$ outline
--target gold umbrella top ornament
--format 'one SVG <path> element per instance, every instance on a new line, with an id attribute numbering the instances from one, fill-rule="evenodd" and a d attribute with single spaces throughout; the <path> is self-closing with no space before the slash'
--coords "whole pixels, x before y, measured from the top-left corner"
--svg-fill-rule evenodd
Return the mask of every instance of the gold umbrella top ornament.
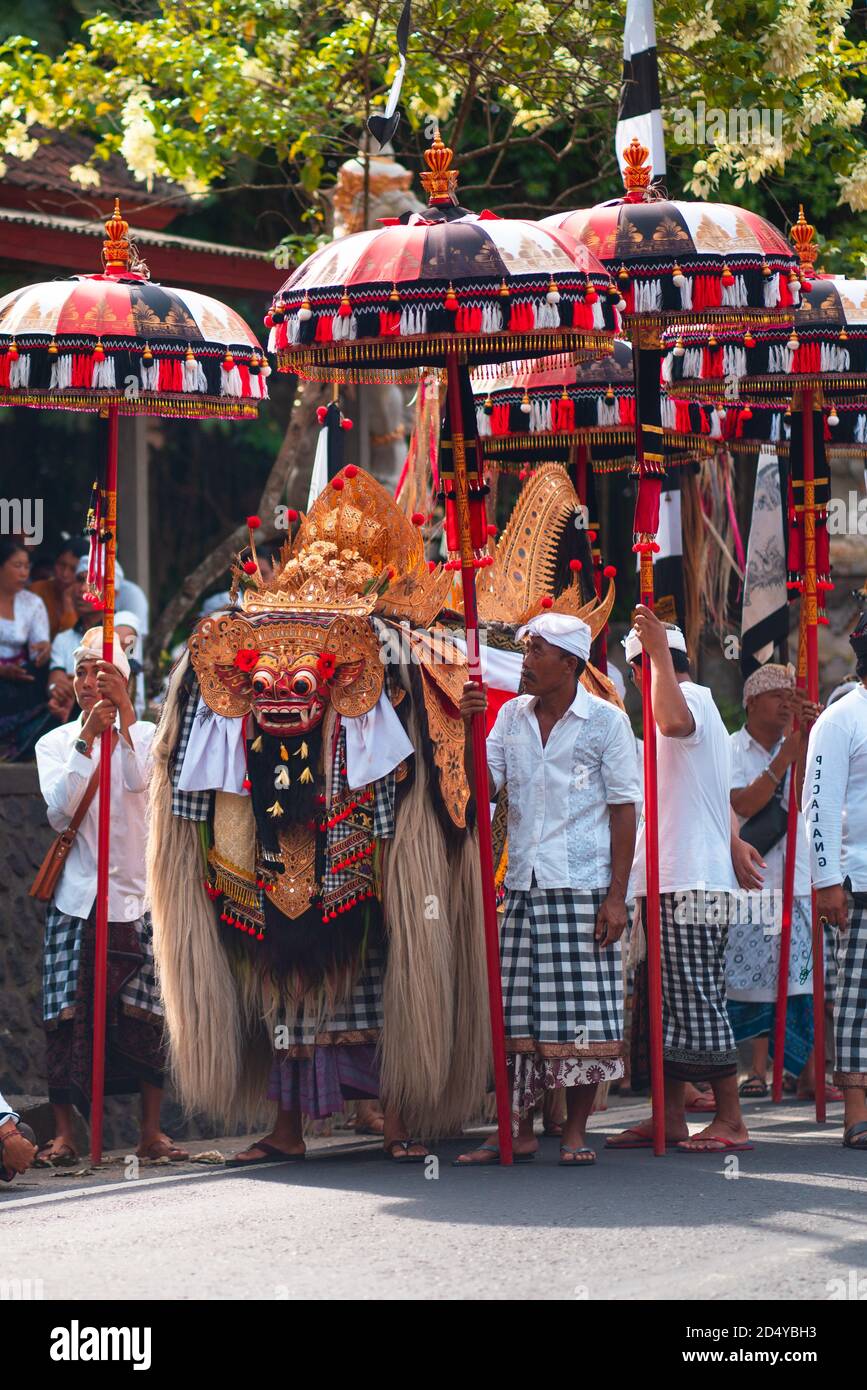
<path id="1" fill-rule="evenodd" d="M 425 211 L 382 220 L 380 228 L 340 238 L 313 254 L 291 274 L 278 292 L 265 319 L 279 368 L 308 378 L 347 381 L 416 381 L 419 368 L 444 365 L 449 352 L 455 352 L 461 365 L 477 366 L 551 354 L 569 354 L 571 359 L 608 354 L 620 325 L 618 287 L 590 250 L 557 231 L 530 220 L 500 218 L 490 210 L 475 214 L 458 204 L 453 154 L 437 134 L 424 156 L 428 168 L 421 178 L 429 199 Z"/>

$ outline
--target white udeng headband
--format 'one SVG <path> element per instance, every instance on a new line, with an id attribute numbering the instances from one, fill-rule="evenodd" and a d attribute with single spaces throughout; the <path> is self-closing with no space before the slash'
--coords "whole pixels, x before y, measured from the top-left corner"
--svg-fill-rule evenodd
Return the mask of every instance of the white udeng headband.
<path id="1" fill-rule="evenodd" d="M 633 627 L 622 641 L 627 662 L 631 663 L 640 657 L 643 649 L 639 637 Z M 687 649 L 685 639 L 681 630 L 677 627 L 665 628 L 669 649 L 683 651 L 686 655 Z"/>

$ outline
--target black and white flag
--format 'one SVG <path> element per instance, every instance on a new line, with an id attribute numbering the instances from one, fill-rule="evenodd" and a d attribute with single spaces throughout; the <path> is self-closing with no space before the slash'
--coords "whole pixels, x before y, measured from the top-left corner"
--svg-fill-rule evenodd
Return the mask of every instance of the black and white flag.
<path id="1" fill-rule="evenodd" d="M 624 63 L 615 139 L 617 165 L 621 168 L 623 152 L 635 136 L 649 149 L 654 179 L 662 177 L 666 172 L 653 0 L 628 0 L 624 36 Z"/>
<path id="2" fill-rule="evenodd" d="M 744 678 L 773 657 L 775 649 L 787 640 L 789 629 L 787 578 L 786 525 L 779 459 L 772 445 L 763 445 L 758 461 L 751 522 L 748 541 L 742 613 L 740 659 L 741 671 Z"/>
<path id="3" fill-rule="evenodd" d="M 387 100 L 384 112 L 371 114 L 367 121 L 367 127 L 380 152 L 392 138 L 397 128 L 400 117 L 397 106 L 401 91 L 406 67 L 407 50 L 411 23 L 411 0 L 405 0 L 397 28 L 397 43 L 399 62 Z"/>

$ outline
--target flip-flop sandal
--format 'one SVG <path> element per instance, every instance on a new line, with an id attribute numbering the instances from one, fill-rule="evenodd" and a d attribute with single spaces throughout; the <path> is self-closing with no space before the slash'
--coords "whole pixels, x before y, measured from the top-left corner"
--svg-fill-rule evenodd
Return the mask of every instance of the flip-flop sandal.
<path id="1" fill-rule="evenodd" d="M 754 1145 L 750 1142 L 729 1140 L 720 1136 L 707 1136 L 703 1139 L 696 1135 L 694 1139 L 679 1142 L 674 1146 L 678 1152 L 692 1154 L 700 1154 L 749 1151 L 754 1149 Z M 698 1142 L 715 1147 L 706 1147 L 698 1148 L 692 1146 Z"/>
<path id="2" fill-rule="evenodd" d="M 70 1145 L 63 1143 L 57 1151 L 51 1154 L 51 1144 L 47 1144 L 38 1152 L 33 1166 L 41 1168 L 70 1167 L 79 1162 L 79 1156 Z"/>
<path id="3" fill-rule="evenodd" d="M 495 1156 L 490 1160 L 473 1160 L 469 1158 L 459 1158 L 453 1161 L 452 1166 L 460 1168 L 489 1168 L 500 1166 L 499 1146 L 486 1143 L 473 1152 L 486 1152 Z M 513 1151 L 513 1163 L 531 1162 L 536 1158 L 536 1151 L 521 1153 Z"/>
<path id="4" fill-rule="evenodd" d="M 574 1159 L 566 1160 L 561 1157 L 558 1161 L 558 1166 L 573 1167 L 593 1166 L 597 1160 L 597 1154 L 587 1145 L 574 1148 L 568 1146 L 560 1145 L 560 1154 L 574 1154 Z M 591 1154 L 589 1159 L 579 1158 L 578 1155 Z"/>
<path id="5" fill-rule="evenodd" d="M 140 1158 L 155 1161 L 162 1158 L 166 1158 L 171 1162 L 181 1162 L 190 1160 L 190 1153 L 170 1143 L 168 1147 L 164 1147 L 166 1141 L 156 1140 L 142 1153 L 140 1149 L 136 1151 L 136 1156 Z"/>
<path id="6" fill-rule="evenodd" d="M 626 1150 L 653 1149 L 654 1145 L 652 1137 L 645 1135 L 635 1127 L 631 1127 L 621 1132 L 621 1136 L 632 1135 L 636 1138 L 627 1142 L 612 1142 L 613 1136 L 606 1139 L 604 1148 L 616 1150 L 622 1149 Z M 678 1141 L 670 1140 L 666 1139 L 666 1148 L 672 1148 Z"/>
<path id="7" fill-rule="evenodd" d="M 766 1080 L 757 1074 L 752 1074 L 739 1086 L 738 1091 L 740 1097 L 745 1098 L 766 1098 L 769 1093 L 769 1088 Z"/>
<path id="8" fill-rule="evenodd" d="M 255 1143 L 248 1147 L 262 1150 L 263 1157 L 245 1160 L 234 1158 L 226 1160 L 225 1167 L 230 1168 L 245 1168 L 269 1163 L 286 1162 L 298 1162 L 305 1159 L 306 1153 L 288 1153 L 279 1149 L 264 1140 Z"/>
<path id="9" fill-rule="evenodd" d="M 383 1157 L 388 1161 L 401 1165 L 422 1163 L 431 1155 L 427 1153 L 414 1155 L 409 1153 L 410 1147 L 421 1146 L 422 1141 L 415 1139 L 409 1139 L 403 1140 L 395 1139 L 383 1147 Z M 394 1151 L 400 1149 L 404 1150 L 402 1158 Z"/>
<path id="10" fill-rule="evenodd" d="M 684 1110 L 695 1113 L 716 1113 L 716 1103 L 714 1099 L 702 1095 L 685 1104 Z"/>
<path id="11" fill-rule="evenodd" d="M 860 1143 L 854 1142 L 858 1136 L 867 1135 L 867 1121 L 862 1121 L 854 1124 L 846 1130 L 842 1142 L 844 1147 L 859 1150 L 867 1151 L 867 1141 Z"/>

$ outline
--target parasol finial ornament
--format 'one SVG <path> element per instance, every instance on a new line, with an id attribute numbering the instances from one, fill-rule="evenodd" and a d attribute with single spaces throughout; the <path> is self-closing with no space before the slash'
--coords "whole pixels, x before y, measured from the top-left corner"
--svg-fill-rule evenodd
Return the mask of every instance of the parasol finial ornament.
<path id="1" fill-rule="evenodd" d="M 819 253 L 819 246 L 815 243 L 816 227 L 805 220 L 803 205 L 799 206 L 798 219 L 792 227 L 790 234 L 790 239 L 794 245 L 799 258 L 801 271 L 810 275 L 814 274 L 814 266 Z"/>
<path id="2" fill-rule="evenodd" d="M 421 175 L 421 182 L 429 197 L 429 206 L 449 202 L 455 204 L 457 200 L 456 195 L 458 172 L 452 169 L 453 150 L 443 143 L 439 130 L 437 130 L 430 148 L 424 151 L 424 158 L 429 170 Z"/>
<path id="3" fill-rule="evenodd" d="M 103 244 L 102 257 L 105 270 L 110 274 L 119 274 L 129 269 L 130 257 L 130 245 L 128 237 L 129 225 L 121 213 L 119 199 L 115 198 L 113 215 L 105 223 L 106 238 Z"/>
<path id="4" fill-rule="evenodd" d="M 623 176 L 627 200 L 636 202 L 644 200 L 644 194 L 650 184 L 652 175 L 652 167 L 649 162 L 649 149 L 639 141 L 637 137 L 633 137 L 629 145 L 623 152 L 624 163 Z"/>

